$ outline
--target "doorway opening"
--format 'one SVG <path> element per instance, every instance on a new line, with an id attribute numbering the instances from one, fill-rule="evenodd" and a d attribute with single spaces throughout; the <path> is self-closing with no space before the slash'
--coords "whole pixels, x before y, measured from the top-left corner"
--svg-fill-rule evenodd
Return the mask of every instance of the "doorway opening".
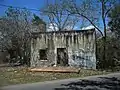
<path id="1" fill-rule="evenodd" d="M 68 56 L 67 49 L 65 48 L 57 48 L 57 65 L 60 66 L 68 66 Z"/>

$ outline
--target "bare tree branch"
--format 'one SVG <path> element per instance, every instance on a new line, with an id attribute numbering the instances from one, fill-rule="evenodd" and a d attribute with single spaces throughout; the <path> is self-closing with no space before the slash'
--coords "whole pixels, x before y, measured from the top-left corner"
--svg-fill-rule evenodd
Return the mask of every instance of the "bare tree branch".
<path id="1" fill-rule="evenodd" d="M 56 24 L 59 31 L 64 30 L 68 27 L 71 26 L 73 27 L 77 22 L 73 22 L 72 21 L 73 21 L 77 18 L 74 18 L 70 15 L 72 14 L 65 13 L 65 11 L 63 7 L 61 7 L 63 6 L 57 3 L 56 3 L 52 5 L 51 4 L 47 5 L 43 10 L 43 12 L 45 15 L 46 13 L 51 23 L 53 23 L 52 25 L 55 26 L 56 25 L 53 25 L 54 24 Z M 71 25 L 70 26 L 70 21 L 71 23 L 72 22 Z M 51 16 L 53 17 L 50 17 Z M 51 18 L 53 19 L 50 19 Z"/>

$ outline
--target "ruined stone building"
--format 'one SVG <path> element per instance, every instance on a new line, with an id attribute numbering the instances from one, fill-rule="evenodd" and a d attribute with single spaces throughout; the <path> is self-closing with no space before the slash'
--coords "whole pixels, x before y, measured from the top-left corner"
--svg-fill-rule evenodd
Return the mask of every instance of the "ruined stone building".
<path id="1" fill-rule="evenodd" d="M 57 31 L 47 32 L 33 33 L 33 36 L 31 40 L 31 57 L 30 64 L 31 62 L 31 67 L 35 67 L 52 66 L 68 66 L 81 67 L 85 68 L 94 69 L 96 68 L 96 49 L 95 34 L 95 30 L 93 29 L 89 30 L 81 30 L 63 31 Z"/>

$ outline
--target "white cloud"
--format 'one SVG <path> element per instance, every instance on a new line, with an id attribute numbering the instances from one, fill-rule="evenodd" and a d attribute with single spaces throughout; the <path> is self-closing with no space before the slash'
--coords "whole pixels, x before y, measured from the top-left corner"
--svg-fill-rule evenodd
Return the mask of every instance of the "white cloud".
<path id="1" fill-rule="evenodd" d="M 74 30 L 79 30 L 79 28 L 80 27 L 76 26 L 75 25 Z"/>
<path id="2" fill-rule="evenodd" d="M 51 31 L 58 31 L 58 28 L 56 24 L 55 23 L 51 24 L 53 23 L 49 23 L 47 26 L 47 30 L 48 32 Z M 72 28 L 72 26 L 66 26 L 65 30 L 66 29 L 67 30 L 71 30 Z M 76 26 L 72 29 L 74 30 L 78 30 L 79 28 L 80 27 Z"/>
<path id="3" fill-rule="evenodd" d="M 81 30 L 92 29 L 95 27 L 91 25 L 89 26 L 81 28 L 83 29 Z"/>
<path id="4" fill-rule="evenodd" d="M 47 25 L 47 29 L 48 33 L 50 31 L 58 31 L 58 28 L 56 24 L 54 22 L 53 24 L 51 23 Z"/>

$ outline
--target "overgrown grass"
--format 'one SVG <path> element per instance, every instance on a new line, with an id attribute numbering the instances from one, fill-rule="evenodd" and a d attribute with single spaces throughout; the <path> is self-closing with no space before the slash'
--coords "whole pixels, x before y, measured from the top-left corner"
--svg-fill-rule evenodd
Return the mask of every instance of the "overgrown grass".
<path id="1" fill-rule="evenodd" d="M 39 72 L 29 72 L 27 68 L 25 67 L 15 67 L 17 68 L 13 67 L 15 68 L 11 67 L 5 67 L 7 68 L 3 67 L 5 68 L 0 68 L 0 86 L 12 85 L 17 84 L 33 83 L 36 82 L 48 81 L 53 80 L 64 79 L 73 78 L 82 77 L 94 75 L 106 74 L 107 72 L 100 71 L 94 70 L 85 70 L 81 69 L 79 74 L 75 73 L 55 73 Z"/>

